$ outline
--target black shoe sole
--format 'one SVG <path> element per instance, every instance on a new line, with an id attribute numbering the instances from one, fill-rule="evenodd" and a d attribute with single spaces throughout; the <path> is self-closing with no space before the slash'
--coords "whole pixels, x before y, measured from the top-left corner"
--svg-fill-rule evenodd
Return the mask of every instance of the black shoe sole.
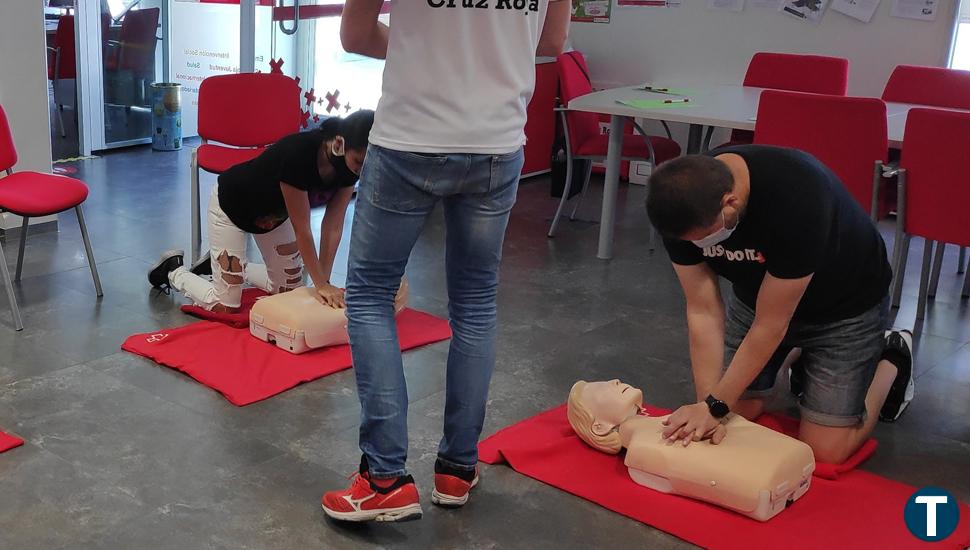
<path id="1" fill-rule="evenodd" d="M 912 350 L 899 331 L 893 331 L 887 339 L 888 355 L 884 352 L 883 359 L 889 360 L 897 367 L 898 372 L 879 416 L 880 421 L 891 423 L 899 419 L 908 407 L 912 400 L 906 401 L 906 393 L 914 381 L 914 368 Z"/>

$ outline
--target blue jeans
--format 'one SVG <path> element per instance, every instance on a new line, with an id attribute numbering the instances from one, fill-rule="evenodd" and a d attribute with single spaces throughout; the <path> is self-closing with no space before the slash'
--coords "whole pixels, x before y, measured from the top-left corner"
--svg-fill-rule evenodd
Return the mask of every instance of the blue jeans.
<path id="1" fill-rule="evenodd" d="M 361 409 L 359 442 L 373 478 L 395 477 L 406 474 L 408 397 L 394 315 L 394 299 L 414 245 L 435 205 L 442 201 L 446 225 L 446 268 L 452 336 L 447 365 L 444 435 L 438 450 L 439 459 L 453 467 L 472 470 L 478 461 L 477 446 L 484 420 L 488 389 L 495 361 L 496 299 L 503 242 L 524 159 L 522 151 L 504 155 L 441 154 L 431 155 L 395 151 L 371 145 L 362 170 L 351 237 L 346 295 L 348 326 Z"/>

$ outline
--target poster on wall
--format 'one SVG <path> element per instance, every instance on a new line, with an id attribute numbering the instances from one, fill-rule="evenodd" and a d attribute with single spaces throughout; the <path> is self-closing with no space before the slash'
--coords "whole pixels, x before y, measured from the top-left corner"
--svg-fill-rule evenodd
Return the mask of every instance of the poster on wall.
<path id="1" fill-rule="evenodd" d="M 818 24 L 823 16 L 829 0 L 782 0 L 779 10 L 783 12 L 795 17 Z"/>
<path id="2" fill-rule="evenodd" d="M 681 5 L 681 0 L 617 0 L 617 5 L 624 7 L 672 7 Z"/>
<path id="3" fill-rule="evenodd" d="M 708 0 L 707 7 L 708 9 L 713 10 L 737 12 L 742 12 L 744 5 L 744 0 Z"/>
<path id="4" fill-rule="evenodd" d="M 874 14 L 878 7 L 880 0 L 832 0 L 832 10 L 866 23 L 870 22 Z"/>
<path id="5" fill-rule="evenodd" d="M 610 23 L 611 7 L 611 0 L 572 0 L 572 22 Z"/>
<path id="6" fill-rule="evenodd" d="M 894 0 L 891 15 L 895 17 L 906 18 L 927 21 L 935 21 L 939 7 L 939 0 Z"/>

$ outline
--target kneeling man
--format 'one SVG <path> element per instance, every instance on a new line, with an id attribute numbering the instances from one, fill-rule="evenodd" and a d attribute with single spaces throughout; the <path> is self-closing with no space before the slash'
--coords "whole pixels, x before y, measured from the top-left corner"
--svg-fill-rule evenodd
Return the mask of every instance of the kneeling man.
<path id="1" fill-rule="evenodd" d="M 809 444 L 820 462 L 841 463 L 863 444 L 879 419 L 895 421 L 914 396 L 911 335 L 908 331 L 887 331 L 891 273 L 884 242 L 872 222 L 833 172 L 812 156 L 796 150 L 754 145 L 724 148 L 705 155 L 686 156 L 661 165 L 651 177 L 647 207 L 651 221 L 660 232 L 686 296 L 691 359 L 698 402 L 678 409 L 669 419 L 664 436 L 687 444 L 713 436 L 722 418 L 732 411 L 751 419 L 761 414 L 781 367 L 791 365 L 791 386 L 801 406 L 800 439 Z M 719 276 L 732 282 L 733 291 L 727 313 L 721 298 Z"/>

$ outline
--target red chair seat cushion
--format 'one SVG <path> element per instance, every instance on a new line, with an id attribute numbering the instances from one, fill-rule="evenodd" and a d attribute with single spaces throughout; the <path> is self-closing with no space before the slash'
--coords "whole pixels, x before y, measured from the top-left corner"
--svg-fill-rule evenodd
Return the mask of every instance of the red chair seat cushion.
<path id="1" fill-rule="evenodd" d="M 226 171 L 230 168 L 236 165 L 250 160 L 256 157 L 266 149 L 262 147 L 256 148 L 233 148 L 210 144 L 202 144 L 197 151 L 197 155 L 199 167 L 211 173 L 220 174 Z"/>
<path id="2" fill-rule="evenodd" d="M 607 157 L 609 142 L 609 135 L 598 135 L 582 143 L 574 154 L 578 156 L 589 157 Z M 657 156 L 656 163 L 658 164 L 674 158 L 680 155 L 681 149 L 677 142 L 664 137 L 648 136 Z M 622 149 L 624 157 L 649 158 L 649 152 L 643 135 L 625 135 Z"/>
<path id="3" fill-rule="evenodd" d="M 55 214 L 72 208 L 84 202 L 88 195 L 88 186 L 78 179 L 34 172 L 18 172 L 0 179 L 0 208 L 18 215 L 32 217 Z"/>

